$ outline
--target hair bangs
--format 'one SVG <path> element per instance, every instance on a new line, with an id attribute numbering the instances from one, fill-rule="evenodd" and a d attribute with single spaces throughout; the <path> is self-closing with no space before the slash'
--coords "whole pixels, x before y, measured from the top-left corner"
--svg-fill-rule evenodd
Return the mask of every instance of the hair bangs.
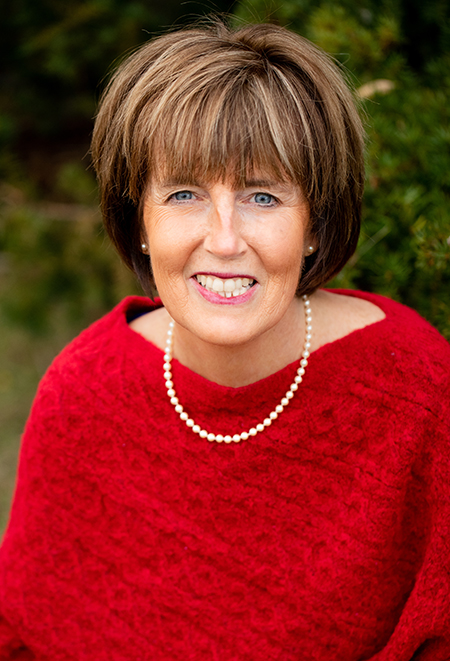
<path id="1" fill-rule="evenodd" d="M 302 185 L 303 179 L 298 163 L 291 160 L 288 145 L 298 140 L 298 130 L 284 120 L 283 108 L 267 92 L 267 80 L 256 86 L 254 77 L 234 76 L 231 80 L 227 80 L 212 88 L 203 89 L 197 94 L 183 100 L 181 105 L 174 102 L 174 112 L 165 112 L 149 146 L 149 179 L 179 180 L 188 183 L 219 180 L 231 182 L 237 188 L 245 187 L 245 182 L 257 175 L 263 174 L 280 181 L 290 180 Z M 260 93 L 265 88 L 266 94 Z"/>
<path id="2" fill-rule="evenodd" d="M 334 61 L 309 41 L 276 25 L 250 25 L 234 30 L 217 21 L 210 26 L 182 30 L 159 37 L 147 43 L 119 67 L 103 96 L 95 126 L 92 144 L 93 161 L 99 181 L 105 226 L 126 264 L 135 270 L 145 288 L 152 283 L 150 258 L 141 251 L 142 202 L 149 181 L 174 180 L 188 184 L 222 180 L 242 189 L 250 179 L 266 178 L 292 182 L 301 187 L 310 207 L 311 232 L 318 240 L 318 251 L 306 258 L 298 293 L 311 293 L 339 271 L 356 249 L 361 217 L 361 201 L 364 179 L 364 131 L 353 96 Z"/>

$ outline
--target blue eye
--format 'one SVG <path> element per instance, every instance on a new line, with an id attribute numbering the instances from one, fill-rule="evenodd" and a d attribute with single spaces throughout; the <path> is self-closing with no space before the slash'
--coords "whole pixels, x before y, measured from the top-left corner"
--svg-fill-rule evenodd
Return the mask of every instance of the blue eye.
<path id="1" fill-rule="evenodd" d="M 257 193 L 254 198 L 256 203 L 258 204 L 265 205 L 269 205 L 273 204 L 274 200 L 274 198 L 272 195 L 264 193 Z"/>
<path id="2" fill-rule="evenodd" d="M 172 197 L 178 201 L 185 201 L 193 199 L 193 193 L 190 191 L 185 190 L 187 191 L 180 191 L 174 194 Z"/>

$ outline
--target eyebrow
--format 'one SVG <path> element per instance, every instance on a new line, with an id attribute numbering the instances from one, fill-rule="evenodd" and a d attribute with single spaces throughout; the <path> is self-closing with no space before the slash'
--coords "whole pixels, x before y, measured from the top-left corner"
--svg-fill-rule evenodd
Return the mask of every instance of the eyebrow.
<path id="1" fill-rule="evenodd" d="M 259 179 L 251 179 L 245 181 L 246 187 L 255 188 L 259 187 L 263 188 L 284 187 L 285 185 L 281 182 L 275 180 Z"/>
<path id="2" fill-rule="evenodd" d="M 276 180 L 266 179 L 250 179 L 244 181 L 244 188 L 285 188 L 287 184 Z M 206 184 L 187 178 L 189 179 L 168 179 L 157 183 L 162 189 L 167 188 L 189 186 L 193 186 L 201 188 Z"/>
<path id="3" fill-rule="evenodd" d="M 155 184 L 162 188 L 167 188 L 187 186 L 195 186 L 200 187 L 200 184 L 191 179 L 181 180 L 183 179 L 169 179 L 161 181 L 156 181 Z"/>

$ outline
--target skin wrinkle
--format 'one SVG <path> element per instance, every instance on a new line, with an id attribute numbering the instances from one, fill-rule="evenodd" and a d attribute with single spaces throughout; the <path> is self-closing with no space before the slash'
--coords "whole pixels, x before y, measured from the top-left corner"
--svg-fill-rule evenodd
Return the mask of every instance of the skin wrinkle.
<path id="1" fill-rule="evenodd" d="M 307 42 L 275 26 L 249 26 L 234 33 L 216 26 L 216 31 L 171 34 L 143 47 L 117 74 L 100 109 L 93 144 L 106 224 L 125 260 L 131 261 L 147 287 L 150 261 L 164 308 L 139 298 L 131 298 L 73 342 L 46 377 L 48 406 L 38 396 L 26 434 L 16 511 L 37 525 L 21 528 L 21 516 L 15 518 L 7 538 L 11 560 L 0 580 L 5 607 L 30 628 L 26 636 L 44 649 L 48 639 L 60 650 L 121 659 L 133 654 L 128 628 L 148 632 L 147 647 L 134 640 L 141 658 L 274 660 L 389 659 L 408 661 L 423 642 L 435 633 L 436 602 L 440 608 L 439 627 L 448 623 L 443 593 L 447 570 L 440 530 L 448 530 L 448 449 L 439 424 L 429 425 L 420 405 L 448 412 L 442 386 L 449 376 L 430 367 L 431 379 L 419 369 L 423 356 L 444 353 L 444 342 L 435 335 L 426 346 L 426 324 L 401 306 L 374 295 L 326 292 L 319 289 L 350 257 L 358 234 L 362 185 L 362 130 L 349 92 L 331 60 Z M 296 371 L 306 329 L 300 292 L 310 293 L 313 323 L 310 363 L 298 395 L 258 438 L 231 445 L 204 442 L 176 417 L 163 384 L 163 352 L 170 313 L 175 322 L 173 377 L 180 400 L 200 425 L 217 432 L 240 430 L 252 419 L 263 420 L 279 388 L 283 393 Z M 255 278 L 255 286 L 232 305 L 203 291 L 195 277 L 198 272 Z M 84 557 L 73 570 L 69 550 L 73 538 L 88 538 Z M 411 346 L 411 355 L 394 357 L 390 346 Z M 395 414 L 384 402 L 401 391 Z M 102 571 L 102 556 L 117 567 L 110 575 Z M 92 383 L 96 384 L 102 406 L 92 406 Z M 64 389 L 64 401 L 55 410 L 53 392 Z M 37 613 L 30 619 L 24 588 Z M 39 618 L 43 595 L 52 606 Z M 318 252 L 305 259 L 308 245 L 314 242 Z M 148 244 L 150 255 L 141 253 L 139 237 Z M 431 526 L 424 555 L 423 530 Z M 97 586 L 106 598 L 90 597 Z M 76 628 L 82 625 L 81 644 L 77 645 Z"/>
<path id="2" fill-rule="evenodd" d="M 104 103 L 108 140 L 97 139 L 97 127 L 103 124 L 97 120 L 94 144 L 111 145 L 120 138 L 127 174 L 118 158 L 114 176 L 123 177 L 127 192 L 136 206 L 140 206 L 143 182 L 158 169 L 161 158 L 176 176 L 185 171 L 206 171 L 212 178 L 223 177 L 233 160 L 236 180 L 241 180 L 249 169 L 271 169 L 277 178 L 286 176 L 307 190 L 313 220 L 320 240 L 324 236 L 333 250 L 320 246 L 315 259 L 309 261 L 303 279 L 305 289 L 314 289 L 307 283 L 313 280 L 312 271 L 331 256 L 339 261 L 336 236 L 327 239 L 320 226 L 332 227 L 326 217 L 338 203 L 340 223 L 350 225 L 342 230 L 345 235 L 345 252 L 351 253 L 354 248 L 354 230 L 349 227 L 359 216 L 358 186 L 359 176 L 352 173 L 361 167 L 360 124 L 348 91 L 335 66 L 322 52 L 285 31 L 273 35 L 273 46 L 266 46 L 266 35 L 257 27 L 254 37 L 249 36 L 253 28 L 240 30 L 240 42 L 224 28 L 218 42 L 216 35 L 194 30 L 185 35 L 166 35 L 166 48 L 149 45 L 148 51 L 154 50 L 154 60 L 150 65 L 142 61 L 139 52 L 129 60 L 135 70 L 132 78 L 124 79 L 119 104 Z M 145 289 L 150 266 L 139 253 L 131 259 Z M 108 187 L 99 159 L 94 155 L 101 181 Z M 118 243 L 123 243 L 127 234 L 117 234 L 110 228 Z M 120 190 L 121 184 L 118 180 L 112 189 Z M 113 164 L 104 153 L 104 164 Z M 289 57 L 284 49 L 289 42 Z M 114 97 L 112 82 L 110 99 Z M 107 210 L 114 207 L 105 202 Z"/>
<path id="3" fill-rule="evenodd" d="M 286 333 L 294 319 L 300 330 L 303 326 L 302 305 L 294 296 L 303 261 L 303 243 L 308 224 L 308 206 L 298 188 L 285 184 L 262 190 L 280 201 L 272 206 L 257 205 L 252 201 L 259 188 L 249 187 L 242 191 L 236 190 L 229 184 L 215 183 L 202 187 L 190 186 L 194 199 L 187 202 L 173 202 L 169 194 L 183 189 L 183 185 L 171 188 L 164 182 L 149 187 L 143 215 L 156 283 L 166 307 L 178 325 L 175 334 L 175 357 L 209 375 L 210 380 L 227 381 L 231 385 L 245 385 L 274 370 L 274 364 L 286 364 L 299 357 L 303 332 L 299 330 L 297 340 L 287 342 Z M 229 272 L 229 270 L 256 278 L 258 291 L 249 303 L 226 307 L 203 302 L 188 280 L 197 272 Z M 285 347 L 277 357 L 270 349 L 276 344 Z M 266 356 L 261 363 L 260 355 Z"/>

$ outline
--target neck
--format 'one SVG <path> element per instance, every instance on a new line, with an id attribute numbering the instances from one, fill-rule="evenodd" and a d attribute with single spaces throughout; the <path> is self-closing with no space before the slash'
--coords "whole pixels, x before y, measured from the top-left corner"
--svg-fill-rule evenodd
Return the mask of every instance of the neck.
<path id="1" fill-rule="evenodd" d="M 179 325 L 175 324 L 173 356 L 190 369 L 207 379 L 220 385 L 231 387 L 241 387 L 265 378 L 300 358 L 304 341 L 305 327 L 302 299 L 295 299 L 293 306 L 282 320 L 273 328 L 249 342 L 242 345 L 232 346 L 215 345 L 200 339 Z"/>

